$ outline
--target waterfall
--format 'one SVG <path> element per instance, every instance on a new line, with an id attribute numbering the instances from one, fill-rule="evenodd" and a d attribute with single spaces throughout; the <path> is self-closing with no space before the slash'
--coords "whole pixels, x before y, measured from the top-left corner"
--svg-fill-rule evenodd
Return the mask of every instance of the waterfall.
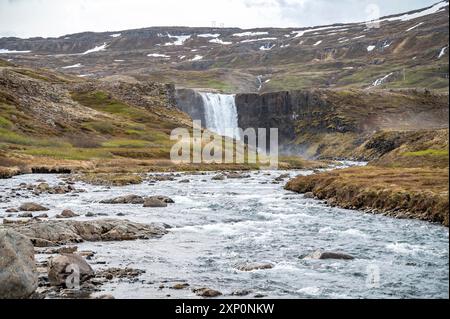
<path id="1" fill-rule="evenodd" d="M 238 128 L 238 119 L 237 110 L 235 102 L 235 95 L 225 94 L 205 93 L 199 92 L 203 100 L 204 114 L 206 122 L 205 124 L 206 128 L 216 133 L 224 136 L 233 137 L 238 140 L 240 139 L 239 134 L 236 129 Z M 225 131 L 228 129 L 234 129 L 235 133 L 231 135 Z"/>

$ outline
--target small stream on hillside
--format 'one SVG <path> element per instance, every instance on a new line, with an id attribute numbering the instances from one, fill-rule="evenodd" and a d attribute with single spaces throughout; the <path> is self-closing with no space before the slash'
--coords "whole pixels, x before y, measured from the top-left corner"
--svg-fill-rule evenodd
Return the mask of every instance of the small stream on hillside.
<path id="1" fill-rule="evenodd" d="M 168 224 L 174 227 L 161 239 L 115 242 L 87 242 L 79 245 L 79 250 L 91 250 L 97 253 L 91 262 L 96 269 L 108 267 L 130 267 L 146 270 L 136 283 L 115 280 L 102 287 L 117 298 L 165 298 L 169 295 L 174 298 L 197 298 L 191 289 L 177 290 L 159 288 L 161 284 L 168 286 L 181 282 L 189 282 L 190 288 L 207 287 L 221 291 L 225 298 L 237 298 L 230 293 L 244 289 L 252 292 L 246 297 L 259 295 L 271 298 L 449 298 L 449 229 L 442 226 L 415 220 L 400 220 L 348 210 L 328 207 L 322 203 L 282 189 L 285 183 L 273 184 L 274 179 L 285 172 L 291 176 L 311 174 L 311 171 L 268 171 L 250 173 L 250 178 L 213 181 L 214 172 L 203 175 L 184 175 L 176 180 L 121 187 L 93 186 L 77 182 L 76 187 L 86 189 L 87 193 L 59 195 L 43 195 L 35 197 L 29 193 L 30 198 L 17 197 L 4 199 L 0 204 L 0 216 L 6 216 L 5 210 L 31 200 L 45 205 L 52 209 L 48 212 L 51 218 L 63 209 L 70 209 L 80 214 L 89 212 L 104 213 L 113 218 L 121 218 L 144 223 L 154 222 Z M 98 204 L 100 200 L 128 194 L 148 195 L 167 195 L 176 202 L 166 208 L 144 208 L 140 205 L 112 205 Z M 0 194 L 7 195 L 21 183 L 34 183 L 40 178 L 55 186 L 60 180 L 58 175 L 24 175 L 0 181 Z M 308 260 L 301 257 L 318 249 L 344 252 L 354 256 L 355 260 Z M 241 262 L 269 262 L 275 265 L 274 269 L 240 272 L 234 267 Z M 374 274 L 379 275 L 379 282 L 368 284 L 367 279 Z M 189 184 L 179 183 L 180 179 L 190 179 Z M 117 213 L 125 213 L 124 217 L 118 217 Z M 76 220 L 90 220 L 83 216 Z M 106 266 L 97 263 L 106 261 Z"/>

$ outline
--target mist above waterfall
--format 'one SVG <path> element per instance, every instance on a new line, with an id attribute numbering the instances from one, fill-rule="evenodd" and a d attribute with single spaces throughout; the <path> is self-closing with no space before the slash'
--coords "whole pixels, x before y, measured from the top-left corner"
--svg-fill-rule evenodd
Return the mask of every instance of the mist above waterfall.
<path id="1" fill-rule="evenodd" d="M 206 128 L 220 135 L 235 138 L 240 140 L 238 129 L 238 116 L 235 101 L 235 95 L 227 94 L 222 94 L 199 92 L 203 101 L 205 124 Z"/>

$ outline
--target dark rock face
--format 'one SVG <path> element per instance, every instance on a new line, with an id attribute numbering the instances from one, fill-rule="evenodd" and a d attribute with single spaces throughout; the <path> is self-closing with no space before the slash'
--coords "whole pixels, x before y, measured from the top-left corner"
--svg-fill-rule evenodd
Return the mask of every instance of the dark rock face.
<path id="1" fill-rule="evenodd" d="M 34 249 L 30 240 L 26 237 L 12 230 L 0 230 L 0 299 L 18 299 L 27 298 L 36 290 L 38 283 L 38 278 L 34 256 Z"/>
<path id="2" fill-rule="evenodd" d="M 203 100 L 199 93 L 194 90 L 190 89 L 177 89 L 175 93 L 175 99 L 177 107 L 183 111 L 191 116 L 193 120 L 198 120 L 202 121 L 202 125 L 205 125 L 206 122 L 204 113 L 204 109 Z"/>

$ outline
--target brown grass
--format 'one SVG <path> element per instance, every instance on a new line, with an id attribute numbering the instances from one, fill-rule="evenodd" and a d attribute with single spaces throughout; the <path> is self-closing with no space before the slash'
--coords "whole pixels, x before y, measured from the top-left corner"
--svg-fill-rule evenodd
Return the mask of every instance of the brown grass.
<path id="1" fill-rule="evenodd" d="M 392 216 L 401 217 L 411 217 L 429 221 L 441 223 L 447 226 L 449 225 L 449 208 L 448 193 L 449 173 L 448 169 L 416 168 L 385 168 L 368 166 L 334 171 L 303 177 L 298 177 L 292 180 L 286 185 L 286 189 L 302 193 L 311 192 L 320 199 L 325 199 L 344 208 L 355 209 L 374 209 Z"/>

